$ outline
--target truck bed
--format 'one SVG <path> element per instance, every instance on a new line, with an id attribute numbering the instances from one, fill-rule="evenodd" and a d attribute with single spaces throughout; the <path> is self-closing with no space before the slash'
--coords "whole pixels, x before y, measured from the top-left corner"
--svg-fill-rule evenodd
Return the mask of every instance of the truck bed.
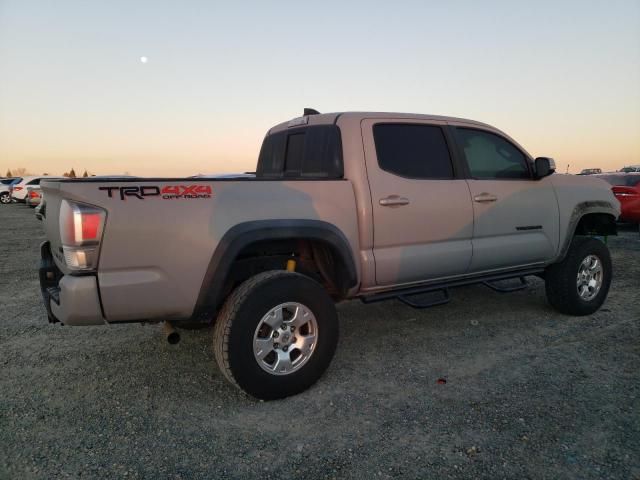
<path id="1" fill-rule="evenodd" d="M 106 211 L 106 220 L 100 250 L 96 279 L 104 322 L 111 322 L 152 319 L 188 319 L 193 315 L 207 269 L 217 247 L 230 229 L 251 222 L 274 220 L 292 220 L 319 221 L 331 224 L 343 233 L 353 251 L 359 251 L 355 201 L 352 183 L 346 180 L 273 180 L 256 178 L 222 179 L 184 178 L 158 178 L 96 179 L 89 178 L 80 180 L 44 181 L 42 187 L 46 200 L 45 226 L 55 264 L 64 275 L 71 275 L 61 254 L 59 216 L 61 201 L 65 199 L 100 207 Z"/>

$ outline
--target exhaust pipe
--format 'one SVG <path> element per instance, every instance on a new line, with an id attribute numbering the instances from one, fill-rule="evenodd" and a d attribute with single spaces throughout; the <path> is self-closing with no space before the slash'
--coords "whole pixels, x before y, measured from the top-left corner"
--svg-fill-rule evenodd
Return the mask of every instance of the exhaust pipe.
<path id="1" fill-rule="evenodd" d="M 172 323 L 168 321 L 163 321 L 163 333 L 168 343 L 174 345 L 180 342 L 180 335 L 178 331 L 173 327 Z"/>

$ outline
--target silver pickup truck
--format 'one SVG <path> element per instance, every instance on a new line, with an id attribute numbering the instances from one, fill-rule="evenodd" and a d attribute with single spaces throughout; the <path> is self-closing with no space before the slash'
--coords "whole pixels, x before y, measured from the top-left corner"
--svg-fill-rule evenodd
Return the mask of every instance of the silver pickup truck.
<path id="1" fill-rule="evenodd" d="M 213 341 L 216 360 L 229 381 L 259 399 L 275 399 L 298 393 L 313 384 L 328 367 L 337 346 L 338 326 L 335 302 L 356 298 L 369 302 L 394 298 L 418 309 L 447 302 L 450 288 L 479 282 L 499 291 L 511 291 L 526 286 L 525 277 L 534 275 L 545 279 L 548 303 L 568 315 L 587 315 L 599 309 L 607 295 L 613 273 L 607 245 L 593 236 L 615 235 L 620 206 L 607 184 L 597 178 L 554 174 L 554 162 L 546 157 L 534 159 L 508 135 L 486 124 L 463 119 L 424 115 L 358 112 L 325 114 L 305 110 L 305 115 L 273 127 L 264 138 L 255 176 L 216 178 L 106 178 L 41 182 L 46 201 L 44 221 L 48 240 L 41 247 L 40 281 L 49 320 L 70 325 L 97 325 L 133 322 L 165 322 L 168 331 L 197 321 L 214 325 Z"/>

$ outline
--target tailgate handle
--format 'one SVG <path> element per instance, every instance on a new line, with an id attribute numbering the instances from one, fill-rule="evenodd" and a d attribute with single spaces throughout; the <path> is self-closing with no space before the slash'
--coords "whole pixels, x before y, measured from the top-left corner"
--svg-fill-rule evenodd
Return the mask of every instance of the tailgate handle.
<path id="1" fill-rule="evenodd" d="M 378 201 L 381 206 L 392 206 L 390 207 L 397 206 L 408 205 L 410 202 L 408 198 L 403 197 L 396 195 L 390 195 L 389 197 L 383 198 Z"/>

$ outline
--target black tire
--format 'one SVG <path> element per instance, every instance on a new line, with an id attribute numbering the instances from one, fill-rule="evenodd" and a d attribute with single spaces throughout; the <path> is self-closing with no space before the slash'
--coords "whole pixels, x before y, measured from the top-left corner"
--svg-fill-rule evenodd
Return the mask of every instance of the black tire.
<path id="1" fill-rule="evenodd" d="M 573 239 L 568 252 L 564 260 L 547 268 L 545 280 L 546 295 L 549 302 L 555 309 L 562 313 L 577 316 L 589 315 L 598 310 L 606 299 L 610 287 L 612 276 L 612 265 L 609 250 L 603 242 L 593 238 L 578 236 Z M 583 261 L 588 255 L 594 255 L 600 259 L 602 267 L 602 284 L 598 293 L 590 300 L 583 299 L 579 294 L 577 284 L 578 271 Z"/>
<path id="2" fill-rule="evenodd" d="M 338 324 L 335 306 L 327 292 L 319 283 L 304 275 L 279 270 L 264 272 L 254 276 L 244 282 L 230 294 L 219 314 L 214 329 L 213 341 L 215 357 L 220 369 L 229 381 L 253 397 L 264 400 L 278 399 L 297 394 L 307 389 L 319 379 L 328 367 L 335 352 L 338 340 Z M 265 315 L 275 307 L 288 302 L 296 302 L 305 306 L 314 315 L 317 325 L 317 339 L 307 361 L 289 374 L 279 375 L 265 371 L 254 355 L 254 336 Z"/>
<path id="3" fill-rule="evenodd" d="M 11 202 L 10 196 L 8 192 L 2 192 L 0 195 L 0 203 L 3 204 L 7 204 Z"/>

